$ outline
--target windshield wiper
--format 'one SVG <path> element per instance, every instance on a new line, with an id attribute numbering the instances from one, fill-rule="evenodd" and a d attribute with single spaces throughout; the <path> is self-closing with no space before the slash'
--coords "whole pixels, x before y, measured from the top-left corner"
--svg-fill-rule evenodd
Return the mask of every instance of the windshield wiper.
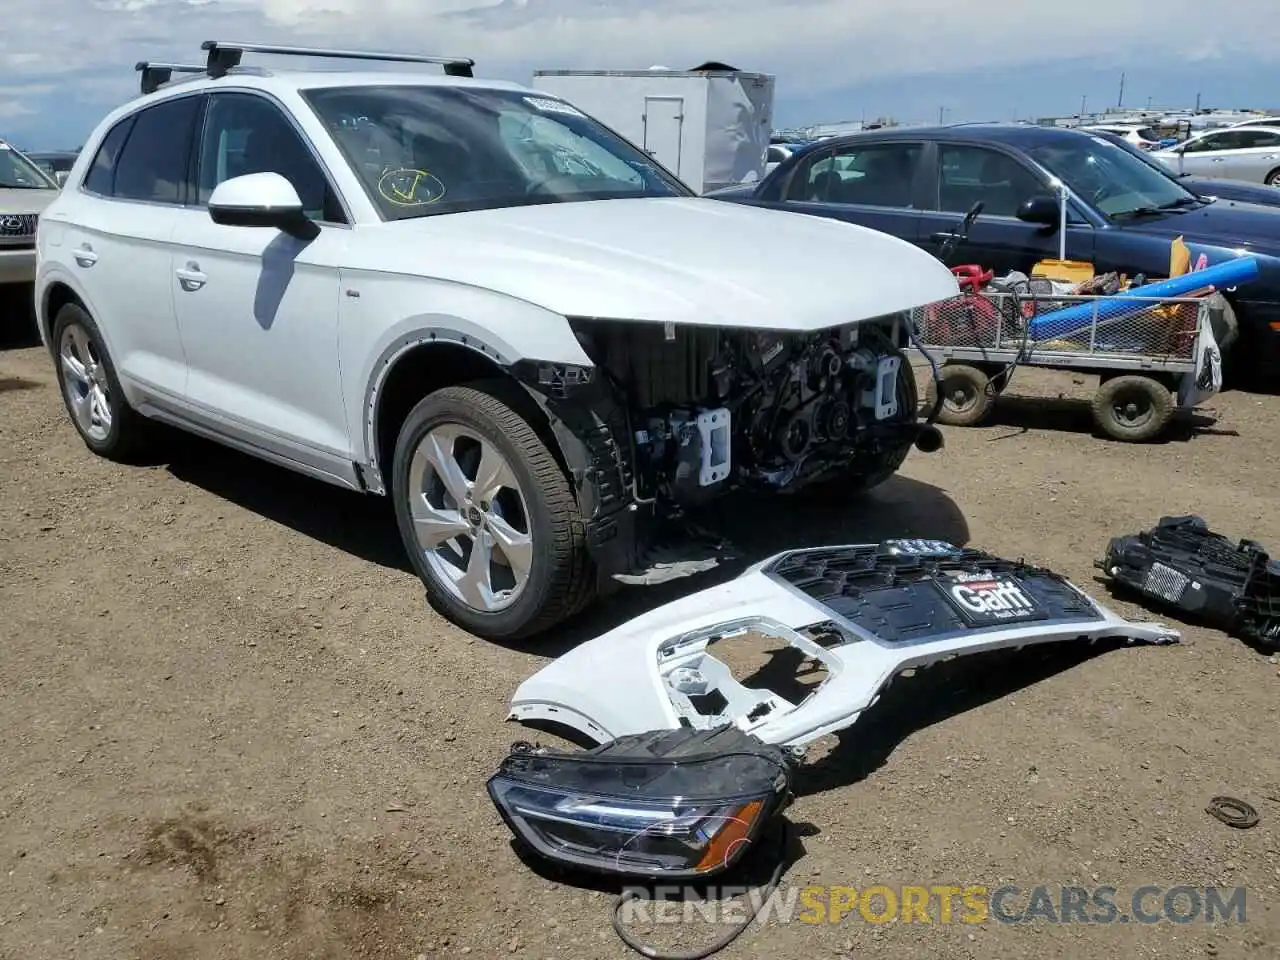
<path id="1" fill-rule="evenodd" d="M 1169 211 L 1164 208 L 1152 206 L 1143 206 L 1128 210 L 1116 212 L 1110 215 L 1113 218 L 1125 218 L 1151 216 L 1159 216 Z"/>
<path id="2" fill-rule="evenodd" d="M 1203 198 L 1191 196 L 1178 199 L 1165 204 L 1160 205 L 1160 209 L 1164 210 L 1177 209 L 1181 209 L 1193 206 L 1197 206 L 1206 202 Z"/>
<path id="3" fill-rule="evenodd" d="M 39 190 L 54 189 L 47 186 L 39 184 L 28 184 L 22 183 L 12 184 L 8 184 L 0 182 L 0 189 L 27 190 Z"/>

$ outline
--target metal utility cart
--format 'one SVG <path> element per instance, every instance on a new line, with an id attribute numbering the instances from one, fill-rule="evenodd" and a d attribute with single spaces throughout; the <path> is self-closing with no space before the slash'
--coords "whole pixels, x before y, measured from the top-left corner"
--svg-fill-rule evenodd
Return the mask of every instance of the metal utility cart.
<path id="1" fill-rule="evenodd" d="M 1189 405 L 1212 391 L 1211 377 L 1201 376 L 1199 391 L 1179 390 L 1189 375 L 1203 374 L 1204 354 L 1201 348 L 1214 309 L 1222 310 L 1221 297 L 1128 298 L 1118 316 L 1114 297 L 990 292 L 973 292 L 912 311 L 920 347 L 941 367 L 929 391 L 929 403 L 936 405 L 940 382 L 942 399 L 936 420 L 946 425 L 971 426 L 984 422 L 1018 366 L 1036 366 L 1099 376 L 1100 385 L 1090 407 L 1098 428 L 1113 439 L 1131 442 L 1153 440 L 1167 427 L 1178 404 Z M 1046 321 L 1053 333 L 1033 341 L 1030 331 L 1044 325 Z"/>

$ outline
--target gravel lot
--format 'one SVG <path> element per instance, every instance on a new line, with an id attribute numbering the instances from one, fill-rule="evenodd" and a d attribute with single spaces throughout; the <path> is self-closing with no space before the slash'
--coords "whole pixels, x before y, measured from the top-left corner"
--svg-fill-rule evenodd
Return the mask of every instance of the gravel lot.
<path id="1" fill-rule="evenodd" d="M 48 357 L 26 337 L 9 336 L 0 366 L 0 957 L 207 958 L 630 957 L 609 929 L 610 891 L 552 882 L 521 863 L 484 791 L 484 781 L 521 731 L 501 723 L 513 687 L 562 648 L 704 580 L 633 591 L 532 648 L 509 648 L 474 640 L 432 614 L 402 555 L 386 505 L 300 478 L 204 442 L 176 436 L 155 465 L 125 468 L 91 457 L 65 418 Z M 1280 670 L 1274 659 L 1209 629 L 1185 628 L 1183 646 L 1044 651 L 968 659 L 896 685 L 849 737 L 815 750 L 788 818 L 802 829 L 788 884 L 1112 885 L 1126 896 L 1141 884 L 1248 887 L 1244 924 L 870 924 L 853 914 L 838 925 L 778 924 L 751 930 L 722 957 L 1181 957 L 1280 957 L 1280 762 L 1276 747 Z M 1230 392 L 1168 443 L 1137 447 L 1097 440 L 1078 401 L 1009 401 L 993 427 L 947 431 L 948 448 L 933 457 L 912 453 L 902 474 L 862 503 L 836 510 L 726 503 L 714 518 L 752 560 L 779 547 L 907 535 L 941 537 L 1048 564 L 1107 599 L 1091 565 L 1111 535 L 1147 527 L 1162 514 L 1200 512 L 1223 532 L 1280 546 L 1274 455 L 1280 399 Z M 1252 801 L 1262 818 L 1255 830 L 1232 830 L 1204 814 L 1206 801 L 1222 792 Z M 1086 396 L 1073 380 L 1020 372 L 1012 392 Z M 715 932 L 698 925 L 640 932 L 689 948 Z M 28 322 L 13 310 L 3 328 Z"/>

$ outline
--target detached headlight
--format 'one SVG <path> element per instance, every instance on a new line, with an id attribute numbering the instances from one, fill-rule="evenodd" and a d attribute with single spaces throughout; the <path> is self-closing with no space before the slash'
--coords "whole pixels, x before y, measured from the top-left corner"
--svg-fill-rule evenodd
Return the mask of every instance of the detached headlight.
<path id="1" fill-rule="evenodd" d="M 533 749 L 513 750 L 488 783 L 489 793 L 508 826 L 520 839 L 546 858 L 589 870 L 634 876 L 688 877 L 712 875 L 735 863 L 789 798 L 790 770 L 784 751 L 728 726 L 714 731 L 665 730 L 625 737 L 580 754 Z"/>

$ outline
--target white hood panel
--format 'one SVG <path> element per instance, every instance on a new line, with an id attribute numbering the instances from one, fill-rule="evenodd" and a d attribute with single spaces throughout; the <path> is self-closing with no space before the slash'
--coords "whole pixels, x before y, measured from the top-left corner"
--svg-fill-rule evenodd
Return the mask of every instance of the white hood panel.
<path id="1" fill-rule="evenodd" d="M 829 219 L 698 198 L 593 201 L 536 205 L 397 221 L 376 228 L 378 240 L 359 244 L 355 267 L 432 277 L 497 291 L 567 316 L 788 330 L 815 330 L 898 312 L 957 295 L 957 282 L 947 268 L 923 250 L 887 234 Z"/>

